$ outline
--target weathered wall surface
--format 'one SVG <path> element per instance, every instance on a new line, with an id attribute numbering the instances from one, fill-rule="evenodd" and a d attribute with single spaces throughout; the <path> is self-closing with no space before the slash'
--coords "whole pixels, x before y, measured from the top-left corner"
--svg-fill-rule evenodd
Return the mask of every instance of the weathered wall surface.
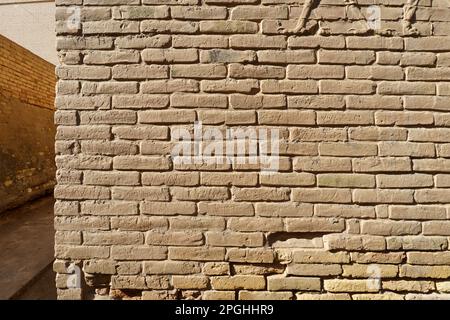
<path id="1" fill-rule="evenodd" d="M 372 12 L 366 0 L 359 9 L 340 1 L 324 1 L 306 17 L 307 24 L 293 30 L 302 11 L 299 2 L 292 0 L 58 0 L 58 48 L 62 61 L 58 68 L 57 145 L 58 185 L 56 189 L 56 269 L 59 298 L 92 298 L 96 296 L 145 299 L 323 299 L 405 299 L 450 298 L 450 253 L 447 246 L 450 234 L 450 115 L 450 12 L 447 1 L 420 1 L 416 12 L 403 1 L 381 1 L 381 27 L 368 27 L 358 14 Z M 195 121 L 202 121 L 203 130 L 235 128 L 279 130 L 279 173 L 261 172 L 259 164 L 221 163 L 177 163 L 171 155 L 181 128 L 192 134 Z M 81 25 L 69 28 L 64 22 L 70 5 L 81 8 Z M 67 283 L 71 262 L 82 268 L 82 289 Z"/>
<path id="2" fill-rule="evenodd" d="M 55 85 L 54 66 L 0 35 L 0 212 L 7 209 L 25 202 L 52 189 L 55 180 L 54 147 L 55 130 L 54 125 L 54 107 Z"/>

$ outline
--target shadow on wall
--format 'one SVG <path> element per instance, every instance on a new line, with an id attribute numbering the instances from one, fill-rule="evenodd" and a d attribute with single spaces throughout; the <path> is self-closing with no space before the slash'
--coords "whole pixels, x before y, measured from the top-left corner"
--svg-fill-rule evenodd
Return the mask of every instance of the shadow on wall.
<path id="1" fill-rule="evenodd" d="M 4 37 L 0 36 L 0 212 L 19 205 L 52 190 L 55 178 L 54 147 L 55 130 L 54 123 L 54 106 L 55 86 L 54 65 L 49 63 Z"/>

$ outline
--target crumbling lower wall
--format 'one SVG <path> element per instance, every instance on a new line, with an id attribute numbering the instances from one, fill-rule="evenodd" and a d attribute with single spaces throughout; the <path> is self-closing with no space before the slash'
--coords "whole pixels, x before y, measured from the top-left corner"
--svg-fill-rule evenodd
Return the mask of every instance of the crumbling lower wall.
<path id="1" fill-rule="evenodd" d="M 52 191 L 55 181 L 54 146 L 55 127 L 53 117 L 55 111 L 27 104 L 13 97 L 7 97 L 0 93 L 0 211 L 17 206 L 31 199 Z"/>

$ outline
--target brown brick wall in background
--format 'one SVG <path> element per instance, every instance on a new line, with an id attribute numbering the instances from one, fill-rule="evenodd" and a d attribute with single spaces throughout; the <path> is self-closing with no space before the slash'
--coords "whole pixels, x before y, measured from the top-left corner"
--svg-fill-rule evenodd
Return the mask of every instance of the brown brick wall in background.
<path id="1" fill-rule="evenodd" d="M 0 211 L 20 205 L 29 200 L 52 190 L 55 183 L 54 139 L 55 135 L 54 116 L 54 103 L 56 78 L 54 74 L 55 66 L 49 63 L 22 47 L 0 35 Z"/>

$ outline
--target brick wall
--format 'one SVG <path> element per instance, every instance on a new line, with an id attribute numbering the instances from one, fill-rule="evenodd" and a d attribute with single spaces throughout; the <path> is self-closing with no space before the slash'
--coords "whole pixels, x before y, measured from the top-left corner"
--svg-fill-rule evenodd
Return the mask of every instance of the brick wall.
<path id="1" fill-rule="evenodd" d="M 448 1 L 420 0 L 418 8 L 404 6 L 407 1 L 383 2 L 382 7 L 346 6 L 343 1 L 323 2 L 311 12 L 304 27 L 296 24 L 303 8 L 296 0 L 61 0 L 57 2 L 58 48 L 62 63 L 58 68 L 57 145 L 58 185 L 56 189 L 56 263 L 59 299 L 106 297 L 121 299 L 423 299 L 450 298 L 450 254 L 448 250 L 450 186 L 450 116 L 450 11 Z M 279 146 L 278 173 L 263 171 L 264 163 L 212 162 L 179 163 L 172 153 L 182 132 L 190 138 L 197 133 L 214 132 L 219 136 L 229 129 L 269 129 L 279 135 L 268 143 Z M 82 269 L 81 287 L 67 286 L 71 262 Z M 367 14 L 381 11 L 381 27 L 368 27 L 358 14 Z M 69 27 L 66 22 L 71 5 L 78 5 L 82 24 Z M 250 155 L 251 138 L 242 155 Z"/>
<path id="2" fill-rule="evenodd" d="M 56 79 L 54 73 L 54 66 L 4 37 L 0 36 L 0 212 L 23 203 L 53 189 L 55 181 L 54 142 L 55 130 L 53 121 L 55 88 Z"/>
<path id="3" fill-rule="evenodd" d="M 6 38 L 0 35 L 0 91 L 5 95 L 19 100 L 30 105 L 37 106 L 53 110 L 54 108 L 55 84 L 54 65 L 33 54 L 29 51 Z"/>

